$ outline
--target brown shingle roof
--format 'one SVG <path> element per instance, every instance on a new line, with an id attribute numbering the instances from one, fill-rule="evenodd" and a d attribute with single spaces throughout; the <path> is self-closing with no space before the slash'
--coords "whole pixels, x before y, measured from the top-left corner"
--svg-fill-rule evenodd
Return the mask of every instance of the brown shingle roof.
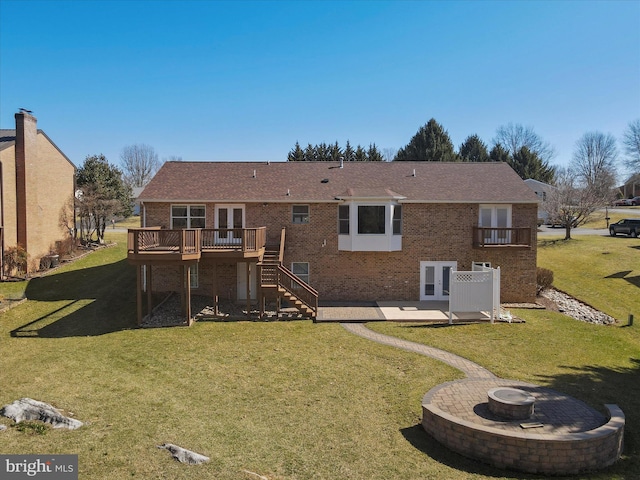
<path id="1" fill-rule="evenodd" d="M 345 162 L 343 169 L 338 162 L 166 162 L 139 196 L 140 201 L 203 202 L 333 202 L 338 197 L 342 198 L 350 192 L 352 197 L 405 197 L 404 202 L 536 203 L 538 198 L 506 163 L 377 162 Z"/>

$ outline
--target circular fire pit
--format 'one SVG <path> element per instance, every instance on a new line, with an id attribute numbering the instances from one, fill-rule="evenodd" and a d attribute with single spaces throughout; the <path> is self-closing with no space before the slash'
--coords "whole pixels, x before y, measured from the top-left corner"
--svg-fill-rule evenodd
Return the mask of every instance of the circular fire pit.
<path id="1" fill-rule="evenodd" d="M 505 419 L 514 420 L 527 419 L 533 415 L 535 398 L 525 391 L 509 387 L 498 387 L 488 390 L 488 406 L 490 411 L 494 414 Z"/>

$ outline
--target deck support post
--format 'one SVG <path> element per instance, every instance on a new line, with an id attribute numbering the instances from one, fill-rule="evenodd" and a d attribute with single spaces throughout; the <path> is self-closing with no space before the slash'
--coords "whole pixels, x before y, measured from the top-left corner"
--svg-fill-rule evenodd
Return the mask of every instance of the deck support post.
<path id="1" fill-rule="evenodd" d="M 138 265 L 136 269 L 136 274 L 137 280 L 136 278 L 137 302 L 137 321 L 138 325 L 142 325 L 142 302 L 143 304 L 142 297 L 142 265 Z"/>
<path id="2" fill-rule="evenodd" d="M 186 323 L 190 326 L 192 322 L 191 315 L 191 294 L 190 269 L 190 265 L 185 265 L 183 268 L 185 279 L 183 290 L 184 307 L 183 311 L 185 315 Z"/>
<path id="3" fill-rule="evenodd" d="M 147 305 L 147 311 L 149 316 L 151 316 L 153 310 L 152 291 L 152 270 L 151 265 L 146 265 L 148 266 L 143 267 L 145 271 L 146 275 L 146 283 Z"/>
<path id="4" fill-rule="evenodd" d="M 217 267 L 218 263 L 214 262 L 212 266 L 213 274 L 213 281 L 212 283 L 213 287 L 212 291 L 213 295 L 214 309 L 214 315 L 217 316 L 219 315 L 219 302 L 218 289 L 217 274 L 218 276 Z"/>
<path id="5" fill-rule="evenodd" d="M 247 261 L 246 264 L 246 285 L 247 313 L 247 317 L 250 317 L 251 307 L 251 294 L 250 296 L 251 291 L 250 290 L 251 284 L 250 282 L 251 262 Z"/>

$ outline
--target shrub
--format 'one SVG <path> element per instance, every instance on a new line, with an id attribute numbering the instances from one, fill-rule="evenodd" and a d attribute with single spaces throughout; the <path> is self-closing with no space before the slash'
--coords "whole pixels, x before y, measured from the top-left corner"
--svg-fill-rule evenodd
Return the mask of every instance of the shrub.
<path id="1" fill-rule="evenodd" d="M 27 252 L 21 245 L 16 245 L 18 246 L 6 248 L 3 257 L 3 261 L 7 275 L 10 275 L 15 272 L 19 275 L 27 272 L 27 262 L 29 258 L 29 254 Z"/>
<path id="2" fill-rule="evenodd" d="M 553 271 L 545 268 L 537 267 L 536 275 L 537 289 L 537 296 L 544 290 L 552 286 L 554 278 Z"/>

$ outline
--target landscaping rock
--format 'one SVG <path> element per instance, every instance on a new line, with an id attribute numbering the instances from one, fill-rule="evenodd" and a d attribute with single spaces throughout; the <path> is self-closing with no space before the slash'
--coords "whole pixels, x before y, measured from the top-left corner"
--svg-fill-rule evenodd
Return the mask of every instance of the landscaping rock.
<path id="1" fill-rule="evenodd" d="M 0 424 L 0 431 L 3 431 L 7 429 L 6 425 Z"/>
<path id="2" fill-rule="evenodd" d="M 164 449 L 168 450 L 171 454 L 174 459 L 182 463 L 189 464 L 200 464 L 205 463 L 210 461 L 209 457 L 187 450 L 181 447 L 177 446 L 173 444 L 166 443 L 158 446 L 156 448 Z"/>
<path id="3" fill-rule="evenodd" d="M 540 294 L 545 298 L 553 302 L 557 308 L 558 311 L 573 318 L 584 322 L 605 325 L 613 324 L 617 321 L 612 317 L 589 306 L 581 302 L 566 294 L 554 289 L 546 289 Z"/>
<path id="4" fill-rule="evenodd" d="M 36 420 L 50 424 L 55 428 L 66 428 L 72 430 L 79 428 L 84 424 L 81 421 L 62 415 L 61 412 L 49 404 L 28 398 L 23 398 L 12 403 L 13 404 L 5 405 L 0 411 L 0 415 L 10 418 L 19 423 L 26 420 Z"/>

